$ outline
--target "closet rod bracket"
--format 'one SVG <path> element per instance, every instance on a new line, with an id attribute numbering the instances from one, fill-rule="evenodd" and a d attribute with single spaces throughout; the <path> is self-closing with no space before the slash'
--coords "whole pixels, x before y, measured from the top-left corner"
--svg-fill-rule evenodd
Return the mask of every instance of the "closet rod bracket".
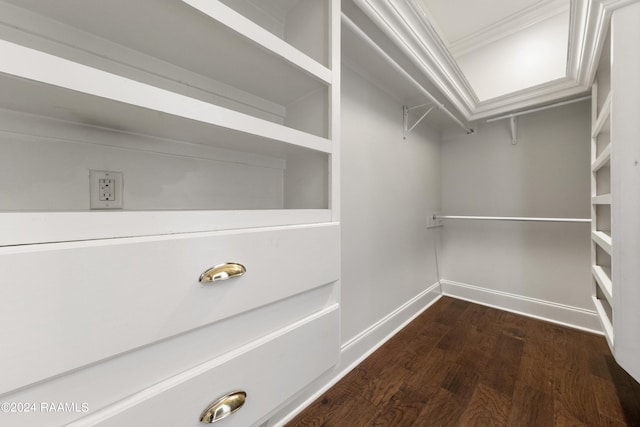
<path id="1" fill-rule="evenodd" d="M 407 135 L 432 111 L 436 106 L 428 103 L 412 107 L 403 106 L 403 139 L 406 139 Z M 409 112 L 412 110 L 424 107 L 429 106 L 431 107 L 409 128 Z"/>
<path id="2" fill-rule="evenodd" d="M 511 116 L 510 119 L 511 140 L 511 145 L 517 145 L 518 141 L 517 140 L 517 120 L 516 116 Z"/>

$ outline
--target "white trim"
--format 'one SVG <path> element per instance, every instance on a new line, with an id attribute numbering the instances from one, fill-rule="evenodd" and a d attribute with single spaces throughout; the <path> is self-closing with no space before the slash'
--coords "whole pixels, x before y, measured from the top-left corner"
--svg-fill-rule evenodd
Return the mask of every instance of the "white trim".
<path id="1" fill-rule="evenodd" d="M 434 284 L 392 312 L 357 335 L 348 340 L 342 346 L 342 353 L 359 354 L 362 352 L 355 351 L 358 347 L 366 349 L 366 355 L 359 357 L 359 361 L 363 360 L 404 327 L 433 303 L 441 296 L 439 290 L 440 283 L 434 283 Z M 419 312 L 414 314 L 400 325 L 395 327 L 392 322 L 398 323 L 398 317 L 404 314 L 407 319 L 406 311 L 417 304 L 422 307 Z M 419 303 L 426 298 L 434 298 L 433 291 L 438 291 L 438 298 L 428 301 L 427 305 Z M 376 340 L 385 330 L 387 333 L 382 341 Z"/>
<path id="2" fill-rule="evenodd" d="M 570 7 L 568 3 L 562 0 L 546 0 L 532 5 L 518 12 L 506 17 L 491 25 L 459 39 L 452 41 L 449 47 L 450 51 L 454 57 L 460 56 L 477 49 L 536 24 L 568 11 Z"/>
<path id="3" fill-rule="evenodd" d="M 342 345 L 340 362 L 337 366 L 309 386 L 288 405 L 277 410 L 271 418 L 269 426 L 282 426 L 287 423 L 346 375 L 371 354 L 422 313 L 441 297 L 440 284 L 436 282 L 419 294 Z"/>
<path id="4" fill-rule="evenodd" d="M 417 11 L 411 1 L 389 0 L 354 0 L 355 4 L 377 25 L 455 107 L 463 114 L 466 121 L 473 121 L 494 116 L 518 109 L 531 108 L 542 104 L 583 94 L 588 92 L 596 71 L 597 61 L 605 38 L 611 10 L 639 0 L 595 0 L 591 2 L 573 2 L 569 44 L 568 64 L 566 77 L 488 100 L 480 102 L 450 53 L 432 25 L 424 25 L 427 20 L 425 13 Z"/>
<path id="5" fill-rule="evenodd" d="M 472 108 L 477 104 L 478 100 L 468 83 L 439 38 L 432 36 L 436 34 L 434 29 L 414 22 L 420 19 L 412 13 L 408 4 L 402 2 L 373 0 L 354 0 L 355 4 L 384 32 L 435 86 L 450 102 L 467 117 L 473 112 Z M 409 26 L 407 21 L 410 17 L 414 24 Z"/>
<path id="6" fill-rule="evenodd" d="M 267 209 L 265 210 L 237 210 L 119 211 L 43 212 L 0 212 L 0 253 L 3 247 L 24 248 L 28 245 L 96 240 L 111 242 L 118 238 L 131 238 L 158 237 L 164 239 L 168 235 L 182 235 L 240 229 L 286 226 L 310 226 L 332 222 L 332 212 L 328 209 Z"/>
<path id="7" fill-rule="evenodd" d="M 503 310 L 546 321 L 568 327 L 602 335 L 602 329 L 596 311 L 581 308 L 514 294 L 480 287 L 453 281 L 442 279 L 441 283 L 443 295 L 444 295 Z"/>

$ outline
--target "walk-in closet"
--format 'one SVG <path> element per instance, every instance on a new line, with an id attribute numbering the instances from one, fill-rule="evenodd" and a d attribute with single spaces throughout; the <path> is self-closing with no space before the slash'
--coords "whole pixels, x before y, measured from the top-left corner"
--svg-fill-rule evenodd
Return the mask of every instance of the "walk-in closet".
<path id="1" fill-rule="evenodd" d="M 633 0 L 0 0 L 0 319 L 4 329 L 0 359 L 0 426 L 183 426 L 258 427 L 289 426 L 640 426 L 640 103 L 640 2 Z"/>

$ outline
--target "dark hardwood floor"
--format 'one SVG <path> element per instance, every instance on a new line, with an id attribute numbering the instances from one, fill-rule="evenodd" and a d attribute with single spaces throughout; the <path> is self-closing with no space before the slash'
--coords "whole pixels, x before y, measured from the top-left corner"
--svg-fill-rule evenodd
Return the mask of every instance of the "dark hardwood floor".
<path id="1" fill-rule="evenodd" d="M 640 426 L 640 386 L 615 363 L 603 337 L 567 328 L 519 315 L 450 298 L 443 297 L 290 422 L 286 426 L 446 426 L 516 426 L 520 427 L 547 426 Z"/>

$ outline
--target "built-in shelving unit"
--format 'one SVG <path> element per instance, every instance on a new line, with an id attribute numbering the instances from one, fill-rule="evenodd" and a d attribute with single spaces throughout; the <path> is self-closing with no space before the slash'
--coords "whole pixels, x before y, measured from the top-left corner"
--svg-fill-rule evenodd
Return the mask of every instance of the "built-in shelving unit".
<path id="1" fill-rule="evenodd" d="M 611 188 L 611 157 L 612 147 L 610 127 L 611 120 L 610 63 L 610 52 L 608 43 L 605 43 L 600 62 L 598 75 L 592 89 L 592 121 L 591 144 L 591 195 L 592 229 L 591 233 L 592 243 L 591 259 L 593 278 L 593 300 L 610 347 L 614 345 L 613 315 L 613 289 L 611 279 L 611 263 L 612 247 L 611 224 L 611 207 L 612 203 Z"/>
<path id="2" fill-rule="evenodd" d="M 189 425 L 232 390 L 242 389 L 250 403 L 233 415 L 233 425 L 266 425 L 273 412 L 337 363 L 339 355 L 340 0 L 58 0 L 0 0 L 0 263 L 3 267 L 0 322 L 16 326 L 2 338 L 7 351 L 0 354 L 1 395 L 8 401 L 45 402 L 53 396 L 89 405 L 89 411 L 2 418 L 12 426 L 47 425 Z"/>
<path id="3" fill-rule="evenodd" d="M 640 3 L 636 2 L 613 11 L 608 35 L 605 41 L 592 92 L 591 179 L 592 245 L 591 258 L 593 281 L 593 301 L 615 360 L 636 379 L 640 381 L 640 336 L 638 332 L 640 321 L 638 306 L 640 302 L 640 221 L 640 175 L 639 171 L 640 149 L 638 138 L 640 131 L 640 103 L 636 94 L 640 91 L 640 57 L 628 53 L 637 50 L 637 41 L 640 37 L 640 29 L 637 24 L 640 19 Z"/>
<path id="4" fill-rule="evenodd" d="M 217 211 L 237 211 L 244 226 L 270 226 L 337 219 L 337 168 L 338 84 L 335 23 L 331 23 L 331 2 L 227 1 L 150 1 L 78 2 L 67 0 L 54 3 L 32 0 L 0 1 L 0 83 L 0 135 L 4 157 L 11 156 L 14 165 L 31 163 L 31 169 L 8 165 L 2 180 L 7 197 L 0 199 L 0 207 L 7 230 L 25 229 L 15 212 L 40 212 L 47 221 L 52 212 L 73 212 L 75 229 L 89 230 L 97 215 L 108 224 L 100 231 L 76 234 L 73 239 L 131 236 L 131 230 L 118 232 L 114 212 L 89 211 L 87 170 L 111 170 L 124 172 L 124 209 L 118 213 L 153 211 L 148 217 L 157 227 L 148 228 L 142 214 L 138 235 L 225 229 L 224 221 L 214 220 Z M 198 214 L 198 226 L 178 230 L 173 219 L 176 210 L 212 212 L 211 221 Z M 176 183 L 174 177 L 156 171 L 177 168 L 188 180 L 187 158 L 193 159 L 199 172 L 200 184 Z M 33 238 L 14 232 L 0 244 L 33 244 Z M 165 200 L 142 194 L 153 186 L 176 191 L 166 191 Z M 41 241 L 60 241 L 62 232 L 44 233 Z M 33 191 L 25 193 L 17 183 L 28 183 Z M 273 210 L 280 210 L 282 219 L 278 221 Z M 53 152 L 40 159 L 37 152 Z M 300 211 L 300 222 L 290 211 Z"/>

